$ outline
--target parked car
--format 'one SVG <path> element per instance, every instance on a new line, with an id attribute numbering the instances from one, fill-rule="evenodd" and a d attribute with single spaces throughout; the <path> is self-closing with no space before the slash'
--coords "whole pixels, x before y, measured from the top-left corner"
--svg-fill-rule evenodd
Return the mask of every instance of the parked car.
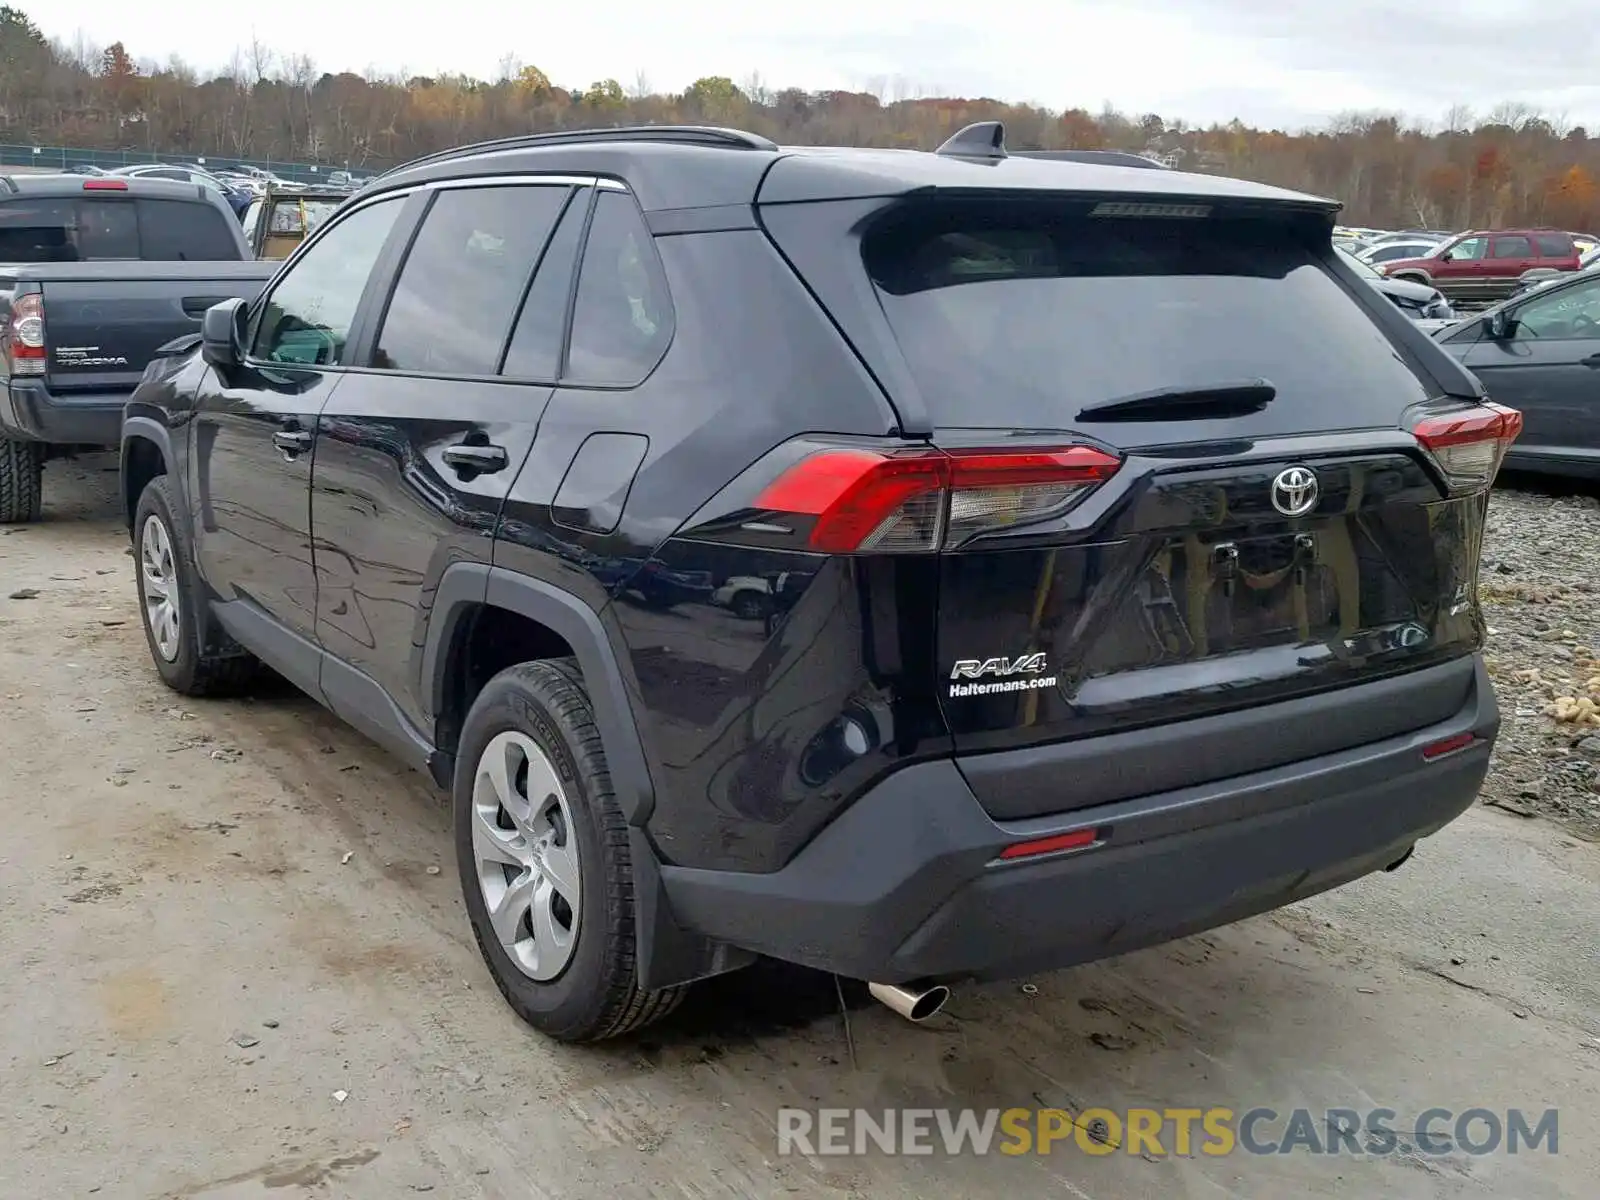
<path id="1" fill-rule="evenodd" d="M 158 676 L 184 695 L 242 686 L 263 661 L 451 791 L 464 905 L 490 974 L 517 1014 L 558 1039 L 606 1038 L 659 1018 L 693 981 L 772 956 L 858 979 L 913 1020 L 938 1010 L 952 980 L 1011 977 L 1116 954 L 1273 908 L 1406 860 L 1416 843 L 1473 804 L 1499 727 L 1474 582 L 1488 489 L 1519 420 L 1375 291 L 1350 286 L 1329 245 L 1335 202 L 1221 177 L 1007 156 L 998 122 L 964 128 L 937 151 L 788 148 L 740 131 L 663 127 L 538 134 L 441 153 L 389 173 L 323 222 L 255 303 L 233 299 L 207 312 L 200 350 L 140 388 L 126 410 L 122 475 L 147 639 Z M 667 613 L 616 602 L 645 571 L 698 590 L 711 574 L 780 578 L 781 610 L 752 646 L 704 601 Z"/>
<path id="2" fill-rule="evenodd" d="M 1516 406 L 1523 414 L 1524 432 L 1507 456 L 1507 466 L 1550 474 L 1591 479 L 1600 478 L 1600 423 L 1595 420 L 1600 398 L 1600 270 L 1592 269 L 1575 276 L 1567 275 L 1491 309 L 1477 317 L 1451 325 L 1435 334 L 1442 346 L 1480 379 L 1495 402 Z"/>
<path id="3" fill-rule="evenodd" d="M 1497 302 L 1512 294 L 1529 273 L 1576 271 L 1579 255 L 1570 235 L 1557 230 L 1527 229 L 1465 232 L 1441 244 L 1426 255 L 1383 263 L 1378 269 L 1391 278 L 1407 279 L 1437 287 L 1454 302 Z"/>
<path id="4" fill-rule="evenodd" d="M 316 227 L 349 199 L 349 192 L 337 189 L 307 189 L 284 192 L 270 187 L 260 198 L 252 200 L 241 222 L 254 257 L 278 260 L 287 258 Z"/>
<path id="5" fill-rule="evenodd" d="M 1409 317 L 1418 321 L 1450 321 L 1456 317 L 1452 307 L 1439 290 L 1430 286 L 1405 280 L 1387 278 L 1362 259 L 1337 246 L 1335 250 L 1353 271 L 1377 291 L 1384 295 Z"/>
<path id="6" fill-rule="evenodd" d="M 1376 246 L 1401 241 L 1421 241 L 1434 244 L 1447 240 L 1453 236 L 1451 231 L 1419 229 L 1408 229 L 1379 234 L 1368 239 L 1371 245 Z"/>
<path id="7" fill-rule="evenodd" d="M 0 523 L 28 522 L 40 515 L 42 473 L 46 462 L 80 448 L 110 449 L 120 445 L 122 408 L 157 348 L 174 337 L 197 331 L 206 308 L 227 297 L 254 297 L 271 269 L 249 261 L 240 229 L 219 196 L 190 185 L 141 177 L 61 175 L 0 176 L 0 422 Z"/>
<path id="8" fill-rule="evenodd" d="M 177 182 L 188 182 L 219 193 L 237 218 L 242 216 L 251 199 L 251 192 L 247 189 L 224 181 L 201 168 L 163 164 L 149 164 L 119 168 L 109 174 L 116 176 L 135 178 L 167 179 Z"/>
<path id="9" fill-rule="evenodd" d="M 1391 241 L 1382 241 L 1370 244 L 1357 254 L 1362 261 L 1374 266 L 1402 259 L 1425 257 L 1440 243 L 1436 240 L 1399 239 Z"/>

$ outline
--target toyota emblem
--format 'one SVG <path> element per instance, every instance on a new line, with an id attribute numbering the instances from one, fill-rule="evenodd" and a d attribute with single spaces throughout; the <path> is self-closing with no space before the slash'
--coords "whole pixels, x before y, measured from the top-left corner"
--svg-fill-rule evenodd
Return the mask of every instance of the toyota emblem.
<path id="1" fill-rule="evenodd" d="M 1307 467 L 1295 466 L 1281 471 L 1274 479 L 1271 486 L 1271 501 L 1277 511 L 1288 517 L 1304 516 L 1316 507 L 1319 497 L 1319 486 L 1316 474 Z"/>

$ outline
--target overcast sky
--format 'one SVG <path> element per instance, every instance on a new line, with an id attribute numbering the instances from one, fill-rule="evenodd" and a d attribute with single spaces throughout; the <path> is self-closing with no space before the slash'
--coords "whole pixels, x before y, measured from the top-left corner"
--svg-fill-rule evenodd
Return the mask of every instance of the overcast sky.
<path id="1" fill-rule="evenodd" d="M 771 87 L 870 89 L 893 95 L 964 94 L 1095 110 L 1108 102 L 1131 114 L 1151 111 L 1201 124 L 1239 117 L 1249 123 L 1293 128 L 1319 124 L 1341 111 L 1383 109 L 1435 121 L 1457 102 L 1484 111 L 1505 100 L 1600 129 L 1600 9 L 1593 0 L 1179 0 L 1016 0 L 1007 6 L 955 0 L 815 0 L 766 5 L 728 0 L 614 0 L 519 4 L 512 0 L 288 0 L 220 5 L 214 0 L 21 0 L 20 5 L 47 34 L 70 40 L 79 33 L 100 45 L 121 39 L 135 59 L 179 56 L 200 70 L 219 68 L 255 35 L 281 53 L 308 53 L 322 70 L 420 74 L 448 71 L 492 78 L 506 52 L 539 66 L 558 84 L 577 88 L 609 76 L 630 87 L 640 74 L 657 90 L 678 90 L 701 75 L 759 76 Z"/>

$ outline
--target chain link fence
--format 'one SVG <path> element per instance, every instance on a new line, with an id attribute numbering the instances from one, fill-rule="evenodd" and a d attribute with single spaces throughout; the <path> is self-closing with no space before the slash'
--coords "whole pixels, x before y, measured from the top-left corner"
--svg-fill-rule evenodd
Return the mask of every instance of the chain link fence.
<path id="1" fill-rule="evenodd" d="M 267 170 L 285 180 L 312 184 L 326 178 L 331 171 L 345 169 L 335 165 L 276 161 L 265 159 L 204 155 L 159 154 L 145 151 L 96 150 L 64 147 L 17 145 L 0 145 L 0 170 L 6 167 L 24 167 L 42 171 L 62 171 L 75 166 L 92 166 L 108 169 L 124 166 L 161 162 L 175 165 L 196 164 L 212 170 L 230 170 L 248 166 Z M 376 168 L 368 167 L 354 170 L 359 175 L 374 175 Z"/>

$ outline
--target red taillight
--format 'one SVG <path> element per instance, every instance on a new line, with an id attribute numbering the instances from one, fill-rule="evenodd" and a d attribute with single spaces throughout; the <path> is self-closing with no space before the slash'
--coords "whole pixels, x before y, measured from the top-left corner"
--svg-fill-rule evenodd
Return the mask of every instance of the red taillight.
<path id="1" fill-rule="evenodd" d="M 1465 732 L 1424 746 L 1421 753 L 1424 760 L 1431 761 L 1444 757 L 1472 745 L 1477 739 L 1473 732 Z"/>
<path id="2" fill-rule="evenodd" d="M 1094 845 L 1099 839 L 1099 830 L 1087 829 L 1013 844 L 1002 850 L 997 857 L 1002 860 L 1010 860 L 1085 848 Z"/>
<path id="3" fill-rule="evenodd" d="M 1061 514 L 1119 469 L 1120 459 L 1088 446 L 1017 450 L 942 450 L 922 448 L 891 452 L 850 449 L 825 450 L 806 457 L 768 486 L 754 502 L 764 511 L 815 517 L 808 541 L 813 549 L 831 553 L 929 551 L 960 543 L 980 533 Z"/>
<path id="4" fill-rule="evenodd" d="M 1484 404 L 1457 412 L 1427 417 L 1414 427 L 1413 433 L 1438 464 L 1455 492 L 1485 489 L 1491 485 L 1511 444 L 1521 433 L 1523 421 L 1521 412 L 1493 403 Z"/>
<path id="5" fill-rule="evenodd" d="M 45 375 L 47 354 L 42 299 L 36 292 L 16 296 L 13 300 L 10 318 L 5 328 L 5 348 L 12 376 Z"/>
<path id="6" fill-rule="evenodd" d="M 82 186 L 84 191 L 128 191 L 127 181 L 119 179 L 93 178 L 85 181 Z"/>

